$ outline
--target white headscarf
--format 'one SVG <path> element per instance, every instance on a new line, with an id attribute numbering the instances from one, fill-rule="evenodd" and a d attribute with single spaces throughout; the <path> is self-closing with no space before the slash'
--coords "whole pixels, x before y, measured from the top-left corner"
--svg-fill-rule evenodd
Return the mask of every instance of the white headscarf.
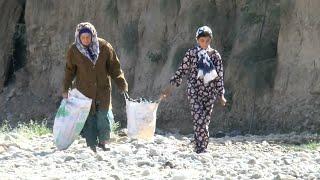
<path id="1" fill-rule="evenodd" d="M 197 78 L 203 79 L 205 84 L 207 84 L 211 81 L 215 79 L 218 75 L 216 71 L 216 69 L 211 58 L 208 53 L 208 51 L 213 51 L 213 49 L 209 45 L 207 49 L 202 49 L 199 44 L 197 47 L 198 64 L 197 62 L 198 73 Z M 204 33 L 208 33 L 211 39 L 212 37 L 212 30 L 207 26 L 203 26 L 199 28 L 198 29 L 196 33 L 196 38 L 197 40 L 198 36 Z"/>
<path id="2" fill-rule="evenodd" d="M 81 22 L 83 23 L 78 24 L 76 28 L 75 35 L 75 43 L 78 50 L 84 55 L 94 64 L 95 64 L 98 58 L 100 51 L 99 49 L 99 45 L 97 33 L 95 28 L 91 23 L 87 22 Z M 92 41 L 89 47 L 85 47 L 81 42 L 79 35 L 79 32 L 83 29 L 87 29 L 91 31 Z"/>

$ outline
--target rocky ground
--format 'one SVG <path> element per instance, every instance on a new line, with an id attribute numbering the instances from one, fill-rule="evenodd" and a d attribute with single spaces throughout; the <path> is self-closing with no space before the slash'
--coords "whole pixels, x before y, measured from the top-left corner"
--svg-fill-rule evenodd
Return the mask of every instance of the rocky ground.
<path id="1" fill-rule="evenodd" d="M 174 180 L 195 179 L 279 179 L 287 180 L 292 179 L 320 179 L 320 147 L 318 143 L 310 143 L 298 146 L 297 144 L 319 140 L 319 135 L 303 134 L 297 135 L 293 133 L 284 135 L 252 136 L 244 136 L 217 138 L 210 139 L 209 152 L 198 155 L 193 152 L 191 143 L 192 135 L 186 136 L 164 133 L 155 135 L 154 142 L 144 142 L 126 137 L 114 137 L 110 145 L 111 151 L 104 152 L 99 149 L 97 155 L 88 149 L 84 139 L 80 138 L 74 142 L 68 150 L 58 151 L 53 142 L 52 134 L 36 137 L 28 138 L 20 134 L 11 132 L 0 134 L 0 179 L 107 179 L 170 179 Z"/>

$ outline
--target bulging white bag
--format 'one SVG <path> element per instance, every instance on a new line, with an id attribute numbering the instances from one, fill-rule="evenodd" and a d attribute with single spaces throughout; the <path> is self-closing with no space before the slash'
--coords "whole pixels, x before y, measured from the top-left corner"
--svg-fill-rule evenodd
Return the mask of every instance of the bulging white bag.
<path id="1" fill-rule="evenodd" d="M 76 89 L 72 89 L 69 93 L 68 99 L 63 99 L 57 112 L 55 117 L 53 129 L 54 140 L 56 145 L 59 150 L 63 150 L 68 148 L 73 142 L 80 133 L 82 129 L 89 114 L 91 106 L 92 100 L 84 95 Z"/>
<path id="2" fill-rule="evenodd" d="M 131 98 L 126 98 L 126 104 L 127 124 L 128 136 L 132 138 L 142 139 L 145 140 L 149 140 L 147 141 L 153 140 L 156 124 L 156 114 L 159 103 L 160 102 L 153 102 L 143 101 L 139 102 L 135 100 L 129 99 Z"/>

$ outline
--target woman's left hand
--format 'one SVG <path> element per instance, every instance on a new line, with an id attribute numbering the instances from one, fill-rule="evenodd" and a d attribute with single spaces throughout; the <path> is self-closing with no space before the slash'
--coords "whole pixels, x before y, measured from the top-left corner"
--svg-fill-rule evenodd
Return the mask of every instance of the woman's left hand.
<path id="1" fill-rule="evenodd" d="M 222 106 L 226 106 L 227 101 L 224 96 L 225 95 L 222 95 L 220 101 Z"/>
<path id="2" fill-rule="evenodd" d="M 169 95 L 170 96 L 173 90 L 174 86 L 170 85 L 169 86 L 165 88 L 162 92 L 160 96 L 160 100 L 166 99 Z"/>

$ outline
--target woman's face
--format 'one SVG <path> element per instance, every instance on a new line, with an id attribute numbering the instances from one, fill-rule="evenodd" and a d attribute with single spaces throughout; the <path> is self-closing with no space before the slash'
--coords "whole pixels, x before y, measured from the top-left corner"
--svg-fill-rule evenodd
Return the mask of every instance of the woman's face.
<path id="1" fill-rule="evenodd" d="M 200 47 L 204 49 L 207 49 L 211 42 L 211 38 L 209 37 L 199 37 L 201 38 L 197 38 L 199 39 L 197 40 Z"/>
<path id="2" fill-rule="evenodd" d="M 80 36 L 81 43 L 85 46 L 89 46 L 91 42 L 91 34 L 87 33 L 82 33 Z"/>

